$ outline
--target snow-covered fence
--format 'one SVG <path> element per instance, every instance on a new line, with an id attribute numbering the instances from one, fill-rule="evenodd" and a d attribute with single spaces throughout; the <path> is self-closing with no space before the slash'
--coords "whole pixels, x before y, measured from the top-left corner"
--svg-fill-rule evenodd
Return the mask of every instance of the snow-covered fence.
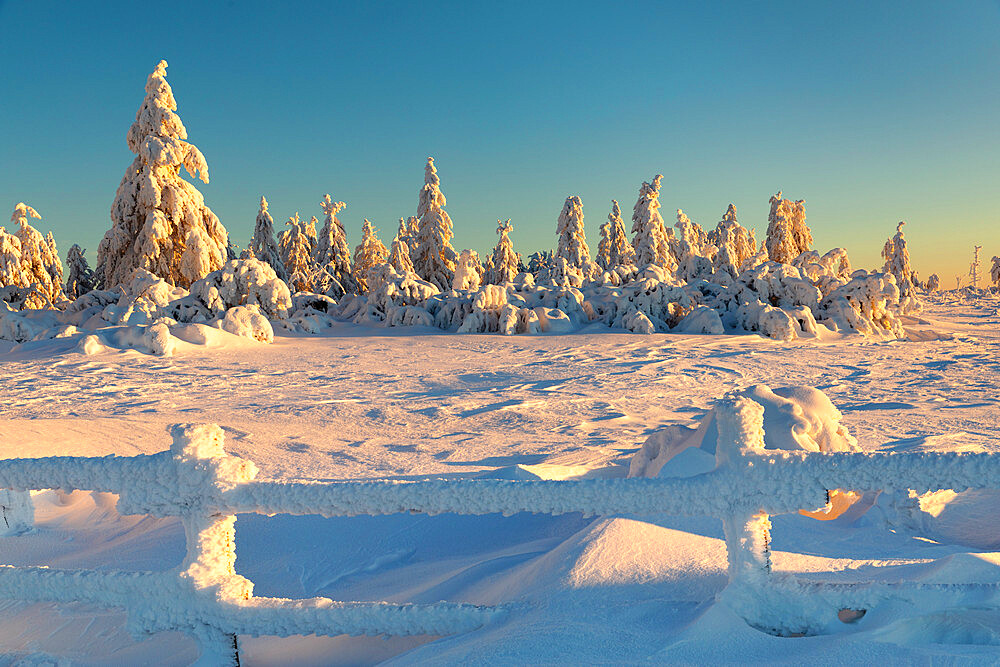
<path id="1" fill-rule="evenodd" d="M 332 601 L 324 597 L 298 600 L 253 597 L 252 582 L 235 573 L 235 513 L 312 514 L 327 516 L 377 515 L 404 512 L 479 514 L 516 512 L 712 516 L 723 520 L 729 561 L 730 584 L 720 597 L 754 625 L 780 633 L 821 632 L 833 626 L 841 609 L 863 610 L 883 599 L 916 594 L 917 584 L 841 585 L 807 583 L 770 573 L 768 516 L 825 506 L 829 490 L 914 490 L 1000 488 L 1000 456 L 972 453 L 833 454 L 764 450 L 762 407 L 750 398 L 725 398 L 719 403 L 716 469 L 690 478 L 647 478 L 562 481 L 458 480 L 342 482 L 255 482 L 256 465 L 224 452 L 222 431 L 215 425 L 174 426 L 171 449 L 152 455 L 95 458 L 63 457 L 0 460 L 0 487 L 20 491 L 45 488 L 82 489 L 117 493 L 119 512 L 181 517 L 188 551 L 180 567 L 163 573 L 123 573 L 0 566 L 0 597 L 34 601 L 79 601 L 125 608 L 134 634 L 180 629 L 199 641 L 202 664 L 232 664 L 238 661 L 236 635 L 447 634 L 475 629 L 504 613 L 502 608 L 446 603 L 424 605 Z M 951 595 L 954 587 L 922 586 L 921 594 Z"/>

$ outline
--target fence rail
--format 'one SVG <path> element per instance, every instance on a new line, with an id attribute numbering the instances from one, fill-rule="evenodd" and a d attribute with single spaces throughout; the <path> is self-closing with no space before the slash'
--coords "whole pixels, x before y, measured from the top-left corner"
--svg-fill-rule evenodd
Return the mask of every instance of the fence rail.
<path id="1" fill-rule="evenodd" d="M 396 604 L 376 602 L 340 602 L 321 597 L 298 600 L 252 596 L 253 583 L 235 572 L 235 513 L 314 514 L 325 516 L 377 515 L 404 512 L 478 514 L 516 512 L 712 516 L 723 520 L 731 581 L 720 597 L 755 626 L 784 633 L 828 630 L 840 608 L 865 609 L 885 598 L 922 594 L 955 596 L 995 605 L 1000 591 L 995 585 L 957 587 L 895 584 L 823 584 L 770 574 L 768 515 L 824 507 L 830 489 L 875 490 L 1000 488 L 1000 456 L 974 453 L 832 454 L 765 451 L 763 440 L 763 408 L 747 398 L 725 398 L 717 404 L 719 434 L 715 470 L 695 477 L 562 481 L 453 480 L 308 483 L 256 482 L 257 466 L 224 451 L 222 430 L 214 425 L 177 425 L 170 450 L 151 455 L 0 460 L 0 490 L 81 489 L 117 493 L 120 513 L 180 517 L 188 550 L 179 568 L 154 574 L 0 566 L 0 597 L 32 601 L 83 602 L 125 608 L 133 635 L 179 629 L 198 640 L 201 664 L 238 664 L 237 635 L 451 634 L 469 631 L 501 617 L 507 609 L 458 603 Z M 801 602 L 794 620 L 766 610 L 784 606 L 767 603 L 791 596 Z"/>

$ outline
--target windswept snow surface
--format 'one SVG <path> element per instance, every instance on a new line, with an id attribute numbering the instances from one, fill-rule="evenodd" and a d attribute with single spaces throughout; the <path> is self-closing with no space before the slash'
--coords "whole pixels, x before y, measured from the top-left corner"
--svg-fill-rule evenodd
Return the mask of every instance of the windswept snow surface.
<path id="1" fill-rule="evenodd" d="M 319 337 L 290 337 L 276 331 L 273 345 L 180 346 L 170 358 L 108 347 L 86 356 L 66 338 L 0 346 L 0 457 L 153 453 L 169 447 L 168 424 L 215 421 L 225 428 L 228 452 L 254 460 L 261 479 L 306 480 L 451 478 L 564 479 L 625 476 L 635 451 L 657 430 L 695 424 L 718 396 L 753 385 L 816 387 L 829 396 L 863 450 L 1000 451 L 1000 297 L 983 293 L 949 292 L 926 296 L 923 319 L 903 318 L 911 341 L 872 341 L 853 335 L 781 342 L 754 336 L 656 334 L 644 337 L 595 331 L 530 337 L 458 336 L 430 328 L 371 329 L 343 322 Z M 242 664 L 491 663 L 792 663 L 1000 661 L 1000 614 L 962 599 L 887 602 L 836 634 L 796 638 L 774 637 L 752 628 L 714 597 L 726 584 L 726 552 L 720 523 L 710 519 L 622 516 L 593 518 L 520 514 L 513 516 L 401 515 L 328 519 L 311 516 L 240 516 L 237 522 L 237 572 L 254 580 L 256 595 L 406 602 L 514 603 L 504 620 L 471 633 L 448 637 L 241 638 Z M 773 517 L 773 569 L 815 580 L 1000 584 L 1000 495 L 944 492 L 920 499 L 921 512 L 905 517 L 883 517 L 877 509 L 824 523 L 799 515 Z M 179 521 L 119 515 L 109 494 L 36 492 L 36 529 L 22 536 L 0 538 L 3 564 L 160 571 L 178 565 L 185 551 Z M 195 644 L 181 634 L 165 633 L 137 641 L 124 630 L 124 613 L 92 607 L 0 601 L 0 662 L 69 661 L 73 664 L 190 663 L 196 656 Z"/>

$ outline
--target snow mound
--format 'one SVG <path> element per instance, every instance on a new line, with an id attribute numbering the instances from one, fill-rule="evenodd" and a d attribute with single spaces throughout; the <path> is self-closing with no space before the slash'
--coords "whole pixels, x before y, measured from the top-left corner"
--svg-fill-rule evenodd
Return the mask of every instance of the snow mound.
<path id="1" fill-rule="evenodd" d="M 741 391 L 735 392 L 731 396 L 749 398 L 764 408 L 764 441 L 766 449 L 823 452 L 860 451 L 856 440 L 840 422 L 843 416 L 822 391 L 809 386 L 796 386 L 772 389 L 765 385 L 755 385 Z M 687 477 L 714 469 L 718 430 L 716 418 L 717 408 L 712 408 L 695 426 L 671 425 L 651 435 L 631 460 L 629 477 Z"/>

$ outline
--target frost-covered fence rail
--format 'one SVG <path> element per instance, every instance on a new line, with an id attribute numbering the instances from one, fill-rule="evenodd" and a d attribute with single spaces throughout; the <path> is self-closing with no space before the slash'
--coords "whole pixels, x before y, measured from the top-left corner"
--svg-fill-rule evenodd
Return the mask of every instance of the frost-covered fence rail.
<path id="1" fill-rule="evenodd" d="M 260 635 L 337 634 L 442 635 L 474 630 L 502 613 L 502 609 L 465 604 L 394 604 L 379 602 L 338 602 L 326 598 L 292 599 L 253 597 L 253 583 L 235 572 L 235 513 L 256 509 L 230 507 L 226 496 L 239 486 L 250 485 L 258 470 L 253 463 L 224 453 L 222 429 L 214 425 L 174 426 L 171 450 L 151 455 L 94 458 L 68 457 L 0 460 L 0 488 L 23 492 L 34 489 L 91 490 L 119 493 L 118 508 L 121 513 L 180 517 L 185 531 L 187 553 L 180 567 L 164 572 L 115 572 L 0 566 L 0 598 L 31 601 L 82 602 L 126 609 L 129 629 L 137 636 L 176 629 L 196 638 L 201 652 L 199 664 L 238 664 L 237 635 Z"/>
<path id="2" fill-rule="evenodd" d="M 747 398 L 725 398 L 719 403 L 716 469 L 694 477 L 559 481 L 452 480 L 309 483 L 257 482 L 254 463 L 225 453 L 222 430 L 213 425 L 175 426 L 170 450 L 151 455 L 95 458 L 67 457 L 0 460 L 0 489 L 83 489 L 118 493 L 120 513 L 181 517 L 188 551 L 180 567 L 166 572 L 117 573 L 0 566 L 0 597 L 36 601 L 82 601 L 127 609 L 130 629 L 138 634 L 180 629 L 199 641 L 203 664 L 232 664 L 238 661 L 236 635 L 355 634 L 450 634 L 474 629 L 504 613 L 501 608 L 445 603 L 425 605 L 333 601 L 324 597 L 299 600 L 253 597 L 253 583 L 235 572 L 235 514 L 246 513 L 345 516 L 407 512 L 476 514 L 517 512 L 713 516 L 724 521 L 731 583 L 720 597 L 756 626 L 780 632 L 820 632 L 833 626 L 839 608 L 865 609 L 883 599 L 912 596 L 918 585 L 895 584 L 839 585 L 802 581 L 770 574 L 768 515 L 826 506 L 829 490 L 913 490 L 1000 488 L 1000 456 L 979 453 L 829 454 L 764 450 L 762 406 Z M 965 591 L 982 604 L 999 605 L 996 585 Z M 920 594 L 953 595 L 955 586 L 924 587 Z"/>
<path id="3" fill-rule="evenodd" d="M 222 494 L 227 507 L 238 513 L 249 512 L 335 516 L 378 515 L 406 512 L 476 514 L 529 512 L 555 514 L 581 512 L 588 515 L 633 514 L 657 514 L 722 517 L 739 510 L 780 514 L 825 506 L 828 489 L 876 490 L 1000 488 L 1000 455 L 945 452 L 890 454 L 867 453 L 745 452 L 738 468 L 723 468 L 696 477 L 673 479 L 667 478 L 601 479 L 568 481 L 454 480 L 307 483 L 260 482 L 240 486 Z"/>

